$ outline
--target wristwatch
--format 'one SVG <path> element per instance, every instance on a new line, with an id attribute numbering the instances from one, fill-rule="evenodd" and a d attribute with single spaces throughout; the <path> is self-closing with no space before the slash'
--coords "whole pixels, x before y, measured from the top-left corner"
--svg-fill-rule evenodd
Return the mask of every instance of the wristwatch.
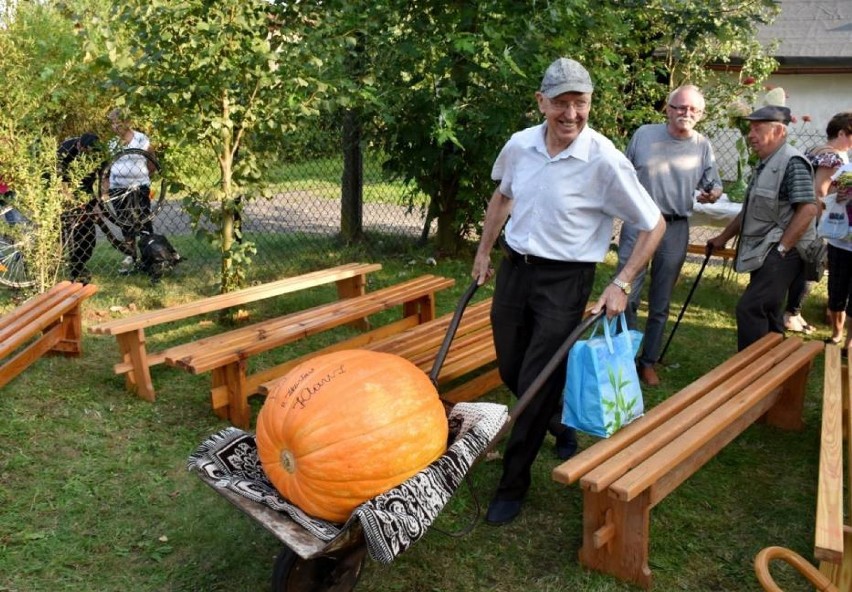
<path id="1" fill-rule="evenodd" d="M 617 278 L 613 278 L 612 283 L 618 287 L 623 291 L 625 295 L 630 295 L 632 286 L 630 282 L 626 282 Z"/>
<path id="2" fill-rule="evenodd" d="M 776 248 L 777 252 L 779 253 L 781 257 L 784 257 L 788 251 L 787 247 L 780 243 L 779 242 Z"/>

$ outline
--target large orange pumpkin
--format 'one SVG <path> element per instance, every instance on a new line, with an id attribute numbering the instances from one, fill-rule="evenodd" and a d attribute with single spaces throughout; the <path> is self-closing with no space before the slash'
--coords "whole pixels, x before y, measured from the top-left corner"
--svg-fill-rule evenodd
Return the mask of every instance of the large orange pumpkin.
<path id="1" fill-rule="evenodd" d="M 403 358 L 390 354 L 360 350 L 348 350 L 314 357 L 295 367 L 272 387 L 259 415 L 256 436 L 259 456 L 267 476 L 283 496 L 310 515 L 335 522 L 344 522 L 359 504 L 401 483 L 428 465 L 445 451 L 448 429 L 444 408 L 431 381 L 418 367 Z"/>

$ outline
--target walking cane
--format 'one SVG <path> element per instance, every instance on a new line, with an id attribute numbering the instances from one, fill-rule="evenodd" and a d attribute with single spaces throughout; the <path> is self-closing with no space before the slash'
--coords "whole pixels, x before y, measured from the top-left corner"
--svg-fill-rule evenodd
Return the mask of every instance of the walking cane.
<path id="1" fill-rule="evenodd" d="M 663 359 L 675 333 L 682 318 L 689 304 L 706 266 L 712 254 L 713 248 L 708 246 L 708 251 L 687 297 L 681 309 L 671 332 L 660 356 L 658 359 L 658 363 L 662 363 Z"/>

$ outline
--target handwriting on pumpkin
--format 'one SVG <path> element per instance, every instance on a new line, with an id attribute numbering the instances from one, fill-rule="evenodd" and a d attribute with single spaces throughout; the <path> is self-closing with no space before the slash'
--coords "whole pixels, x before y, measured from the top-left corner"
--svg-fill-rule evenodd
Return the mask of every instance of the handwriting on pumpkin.
<path id="1" fill-rule="evenodd" d="M 321 390 L 323 386 L 332 382 L 337 377 L 345 373 L 345 369 L 343 363 L 329 372 L 315 383 L 305 386 L 298 394 L 293 402 L 293 408 L 304 408 L 313 396 Z"/>

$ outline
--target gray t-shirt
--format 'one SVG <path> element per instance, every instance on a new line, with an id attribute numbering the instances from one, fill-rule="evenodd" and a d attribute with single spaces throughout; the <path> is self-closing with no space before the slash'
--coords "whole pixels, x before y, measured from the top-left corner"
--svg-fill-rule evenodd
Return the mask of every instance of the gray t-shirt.
<path id="1" fill-rule="evenodd" d="M 670 135 L 665 124 L 648 124 L 641 127 L 633 134 L 625 154 L 635 167 L 640 181 L 659 207 L 664 215 L 688 216 L 692 213 L 695 190 L 722 186 L 712 147 L 708 139 L 696 131 L 688 139 L 677 139 Z"/>

